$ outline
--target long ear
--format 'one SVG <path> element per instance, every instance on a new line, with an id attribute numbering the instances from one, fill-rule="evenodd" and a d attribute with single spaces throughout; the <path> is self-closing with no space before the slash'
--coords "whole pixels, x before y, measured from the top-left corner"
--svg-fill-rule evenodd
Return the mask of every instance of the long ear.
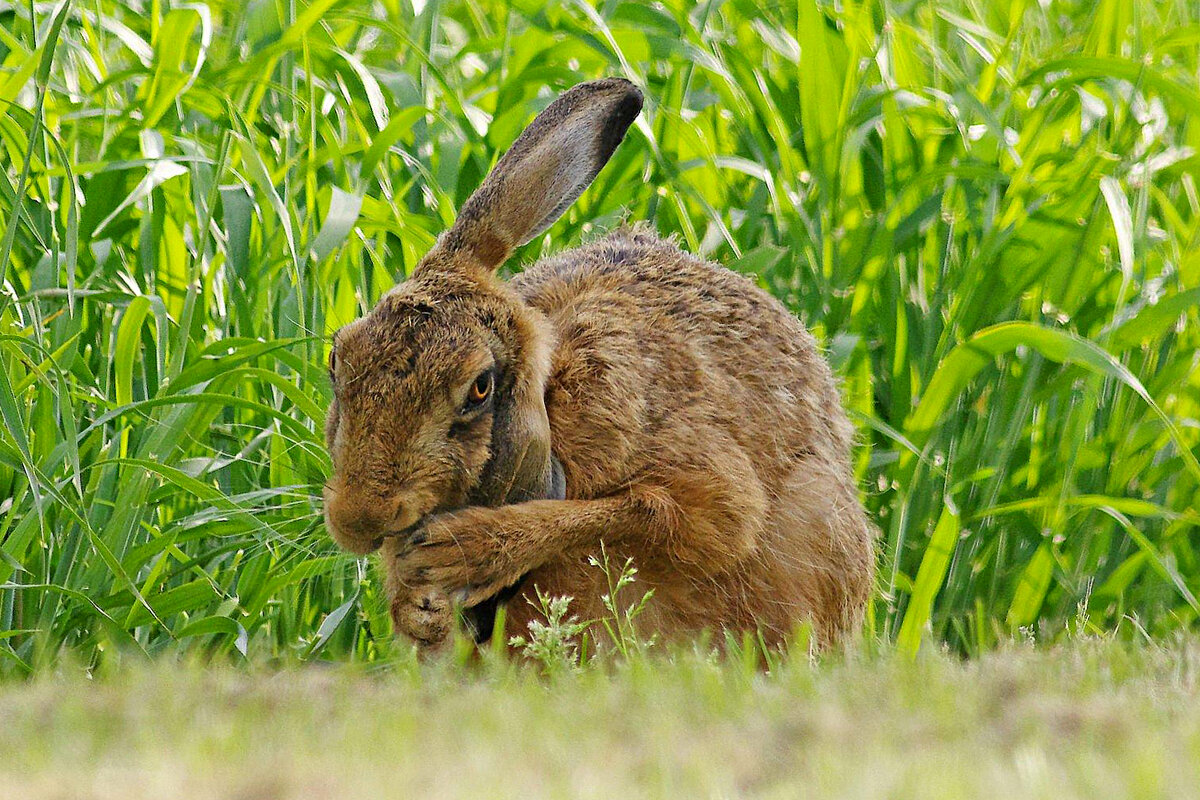
<path id="1" fill-rule="evenodd" d="M 643 106 L 643 94 L 630 82 L 623 79 L 611 78 L 576 85 L 551 103 L 523 132 L 478 189 L 464 204 L 457 220 L 436 247 L 447 255 L 468 254 L 485 269 L 494 269 L 506 260 L 513 250 L 546 230 L 583 192 L 608 160 Z"/>

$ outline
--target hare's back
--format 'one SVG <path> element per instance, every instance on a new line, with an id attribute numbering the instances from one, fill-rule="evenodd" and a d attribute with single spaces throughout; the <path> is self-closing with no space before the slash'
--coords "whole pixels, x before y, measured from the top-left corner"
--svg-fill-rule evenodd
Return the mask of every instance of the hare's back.
<path id="1" fill-rule="evenodd" d="M 747 443 L 771 441 L 790 449 L 815 447 L 845 452 L 850 434 L 833 378 L 810 332 L 777 300 L 744 276 L 686 253 L 651 233 L 627 229 L 542 261 L 516 277 L 511 284 L 526 302 L 546 314 L 557 331 L 563 360 L 556 368 L 605 382 L 603 376 L 632 385 L 630 399 L 648 420 L 688 405 L 709 420 L 718 422 Z"/>

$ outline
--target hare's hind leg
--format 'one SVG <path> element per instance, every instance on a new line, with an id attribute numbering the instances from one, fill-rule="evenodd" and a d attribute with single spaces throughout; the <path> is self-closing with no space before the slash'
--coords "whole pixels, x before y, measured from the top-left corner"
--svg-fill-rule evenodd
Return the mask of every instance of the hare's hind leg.
<path id="1" fill-rule="evenodd" d="M 872 532 L 852 487 L 837 468 L 814 459 L 807 460 L 789 477 L 772 513 L 772 541 L 768 567 L 773 576 L 770 582 L 783 604 L 775 606 L 790 615 L 790 619 L 779 619 L 776 624 L 781 633 L 787 633 L 799 622 L 810 621 L 821 644 L 827 647 L 841 642 L 859 626 L 871 588 L 874 571 Z"/>

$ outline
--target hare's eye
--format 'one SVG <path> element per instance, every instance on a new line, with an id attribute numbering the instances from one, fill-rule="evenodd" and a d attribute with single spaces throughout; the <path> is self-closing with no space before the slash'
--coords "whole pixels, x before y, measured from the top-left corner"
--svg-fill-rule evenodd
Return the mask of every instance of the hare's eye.
<path id="1" fill-rule="evenodd" d="M 336 369 L 337 360 L 336 355 L 336 350 L 331 348 L 329 356 L 328 366 L 328 370 L 331 376 L 333 375 Z"/>
<path id="2" fill-rule="evenodd" d="M 478 376 L 468 390 L 467 399 L 467 410 L 477 408 L 485 403 L 490 397 L 494 387 L 494 375 L 493 371 L 489 369 Z"/>

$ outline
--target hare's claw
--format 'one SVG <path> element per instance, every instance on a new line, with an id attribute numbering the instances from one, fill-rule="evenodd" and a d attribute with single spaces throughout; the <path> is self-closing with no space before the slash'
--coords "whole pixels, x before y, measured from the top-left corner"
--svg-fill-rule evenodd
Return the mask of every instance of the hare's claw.
<path id="1" fill-rule="evenodd" d="M 435 648 L 446 640 L 453 622 L 453 613 L 449 600 L 441 590 L 430 585 L 410 592 L 402 591 L 393 598 L 392 609 L 393 622 L 397 631 L 411 638 L 421 647 L 425 649 Z"/>
<path id="2" fill-rule="evenodd" d="M 409 536 L 406 546 L 396 553 L 396 567 L 403 581 L 411 585 L 432 585 L 448 592 L 455 605 L 470 605 L 483 600 L 517 580 L 524 570 L 512 569 L 502 545 L 503 539 L 489 522 L 489 515 L 494 509 L 465 509 L 460 511 L 431 517 Z"/>

